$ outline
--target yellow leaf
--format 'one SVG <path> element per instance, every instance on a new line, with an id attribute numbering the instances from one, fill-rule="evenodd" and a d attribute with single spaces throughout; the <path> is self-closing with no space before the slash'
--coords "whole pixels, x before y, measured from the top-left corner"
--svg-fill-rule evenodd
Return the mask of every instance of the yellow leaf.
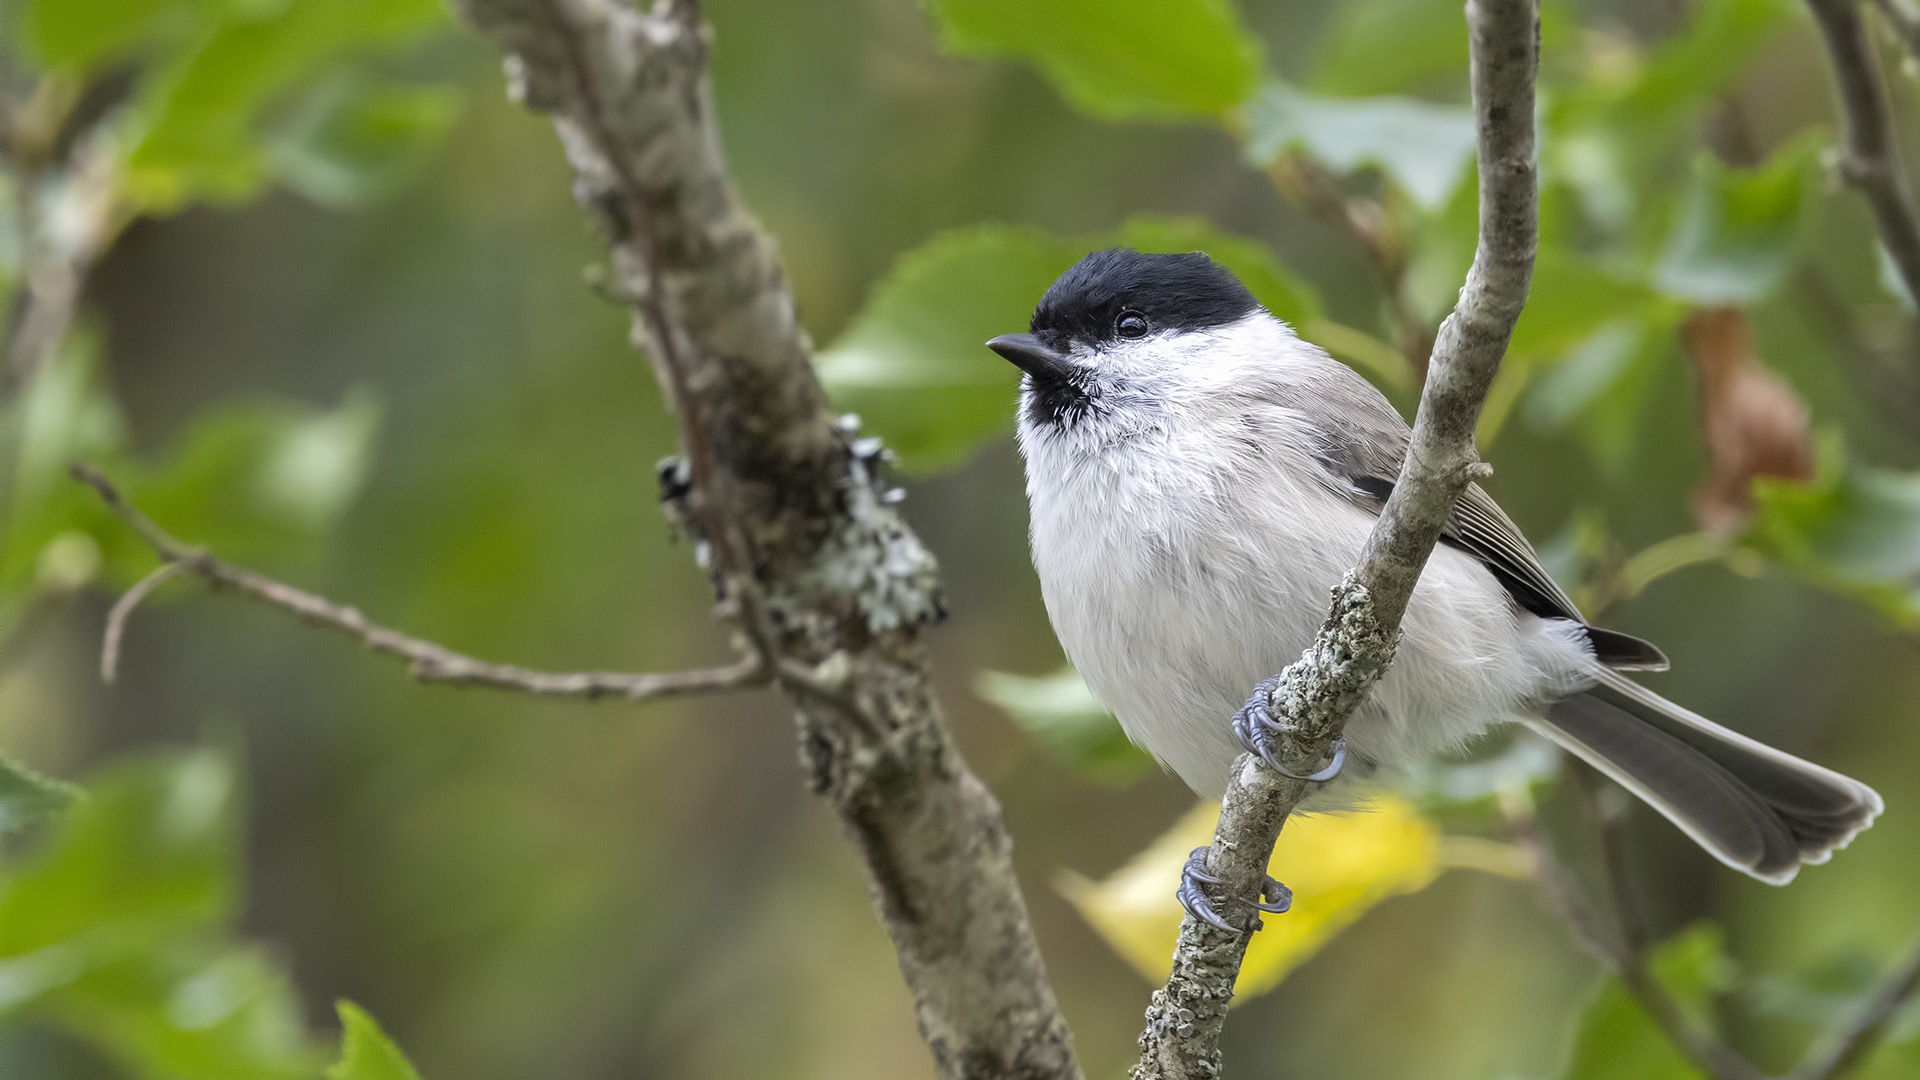
<path id="1" fill-rule="evenodd" d="M 1236 987 L 1236 1002 L 1264 993 L 1382 899 L 1423 889 L 1447 864 L 1440 832 L 1404 799 L 1382 793 L 1353 813 L 1305 815 L 1291 819 L 1282 831 L 1269 870 L 1294 891 L 1291 911 L 1267 917 L 1249 946 Z M 1101 882 L 1062 871 L 1056 885 L 1109 944 L 1149 981 L 1160 982 L 1168 975 L 1183 913 L 1173 896 L 1182 867 L 1191 849 L 1210 843 L 1220 810 L 1218 804 L 1202 801 L 1144 851 Z"/>

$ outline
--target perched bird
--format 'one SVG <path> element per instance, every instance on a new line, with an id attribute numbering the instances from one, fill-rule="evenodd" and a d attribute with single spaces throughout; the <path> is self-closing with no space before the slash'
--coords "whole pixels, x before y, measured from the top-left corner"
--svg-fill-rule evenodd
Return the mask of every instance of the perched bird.
<path id="1" fill-rule="evenodd" d="M 1147 254 L 1119 248 L 1091 254 L 1061 276 L 1039 301 L 1028 332 L 998 336 L 987 345 L 1023 370 L 1017 425 L 1031 513 L 1031 552 L 1052 624 L 1071 661 L 1128 734 L 1203 796 L 1220 797 L 1237 754 L 1250 749 L 1273 763 L 1265 681 L 1301 655 L 1325 616 L 1330 590 L 1354 564 L 1397 479 L 1411 431 L 1381 392 L 1265 310 L 1235 276 L 1203 254 Z M 1363 774 L 1460 747 L 1495 724 L 1524 723 L 1635 793 L 1727 866 L 1781 885 L 1867 828 L 1884 805 L 1870 787 L 1724 728 L 1641 687 L 1620 672 L 1666 669 L 1666 656 L 1649 642 L 1589 624 L 1490 494 L 1470 484 L 1407 605 L 1396 659 L 1345 728 L 1346 772 Z M 1191 911 L 1223 926 L 1188 879 L 1180 895 Z M 1310 779 L 1331 781 L 1338 761 Z"/>

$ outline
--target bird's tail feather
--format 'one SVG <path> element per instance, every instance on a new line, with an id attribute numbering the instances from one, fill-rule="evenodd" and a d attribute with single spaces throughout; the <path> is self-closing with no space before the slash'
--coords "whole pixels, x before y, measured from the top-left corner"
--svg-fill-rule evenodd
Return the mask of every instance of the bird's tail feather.
<path id="1" fill-rule="evenodd" d="M 1864 784 L 1731 731 L 1670 702 L 1615 673 L 1606 672 L 1597 686 L 1554 704 L 1532 727 L 1642 798 L 1725 864 L 1773 885 L 1791 882 L 1802 863 L 1822 863 L 1869 825 L 1884 807 L 1880 796 Z"/>

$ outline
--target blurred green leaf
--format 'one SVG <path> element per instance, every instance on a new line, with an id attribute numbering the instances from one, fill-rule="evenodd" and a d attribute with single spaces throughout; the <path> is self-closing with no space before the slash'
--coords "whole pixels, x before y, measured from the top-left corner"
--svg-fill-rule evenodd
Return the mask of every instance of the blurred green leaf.
<path id="1" fill-rule="evenodd" d="M 1812 1026 L 1827 1027 L 1845 1020 L 1865 994 L 1877 986 L 1885 961 L 1857 946 L 1838 951 L 1810 967 L 1791 975 L 1769 974 L 1755 977 L 1743 995 L 1750 1008 L 1758 1015 L 1798 1021 Z"/>
<path id="2" fill-rule="evenodd" d="M 21 38 L 41 66 L 87 74 L 136 50 L 179 45 L 229 14 L 271 8 L 273 0 L 250 3 L 245 0 L 31 0 L 19 11 Z"/>
<path id="3" fill-rule="evenodd" d="M 107 1051 L 139 1076 L 215 1080 L 306 1080 L 317 1074 L 322 1061 L 302 1022 L 300 1005 L 286 972 L 255 947 L 221 943 L 209 937 L 171 939 L 116 963 L 99 966 L 47 996 L 46 1010 L 60 1025 Z"/>
<path id="4" fill-rule="evenodd" d="M 930 469 L 959 463 L 983 441 L 1011 423 L 1019 372 L 984 347 L 991 336 L 1025 329 L 1035 302 L 1053 280 L 1083 254 L 1070 244 L 1021 228 L 985 226 L 941 235 L 901 257 L 875 289 L 849 329 L 818 360 L 818 370 L 836 405 L 861 413 L 869 430 L 880 433 L 909 469 Z"/>
<path id="5" fill-rule="evenodd" d="M 223 755 L 203 750 L 126 760 L 94 778 L 89 795 L 65 816 L 39 850 L 0 875 L 0 1013 L 32 1002 L 41 1017 L 98 1046 L 137 1076 L 189 1080 L 294 1080 L 315 1075 L 320 1065 L 286 973 L 256 948 L 222 940 L 234 911 L 239 843 L 234 768 Z"/>
<path id="6" fill-rule="evenodd" d="M 1128 740 L 1117 721 L 1099 704 L 1076 671 L 1069 665 L 1052 675 L 1035 678 L 994 671 L 980 672 L 974 683 L 977 694 L 1002 708 L 1021 728 L 1036 739 L 1048 752 L 1089 778 L 1103 783 L 1126 784 L 1155 768 L 1154 758 Z"/>
<path id="7" fill-rule="evenodd" d="M 1027 328 L 1036 302 L 1055 279 L 1088 252 L 1114 246 L 1164 252 L 1203 250 L 1236 273 L 1262 303 L 1279 316 L 1301 326 L 1318 315 L 1319 301 L 1311 287 L 1283 267 L 1263 245 L 1224 233 L 1197 219 L 1140 217 L 1106 234 L 1066 240 L 1011 226 L 982 226 L 943 234 L 901 257 L 876 288 L 850 328 L 817 360 L 820 373 L 837 406 L 860 413 L 868 428 L 884 437 L 910 471 L 955 465 L 1011 424 L 1019 381 L 1018 371 L 983 346 L 990 337 Z"/>
<path id="8" fill-rule="evenodd" d="M 43 776 L 33 770 L 0 756 L 0 836 L 12 833 L 50 818 L 64 811 L 81 798 L 80 789 L 63 781 Z"/>
<path id="9" fill-rule="evenodd" d="M 1346 96 L 1365 96 L 1409 91 L 1442 77 L 1456 76 L 1463 85 L 1468 61 L 1468 39 L 1461 5 L 1450 0 L 1357 0 L 1339 5 L 1318 51 L 1313 87 L 1322 92 Z"/>
<path id="10" fill-rule="evenodd" d="M 1646 55 L 1636 78 L 1616 103 L 1616 114 L 1637 122 L 1664 121 L 1690 115 L 1708 106 L 1717 90 L 1741 74 L 1792 14 L 1795 6 L 1786 0 L 1705 0 L 1689 9 L 1692 16 L 1685 30 L 1661 42 Z"/>
<path id="11" fill-rule="evenodd" d="M 127 161 L 126 191 L 141 205 L 165 211 L 196 198 L 231 202 L 252 196 L 268 176 L 268 151 L 258 133 L 260 112 L 334 61 L 368 49 L 393 48 L 414 39 L 446 17 L 440 5 L 430 0 L 288 0 L 278 8 L 225 22 L 175 61 L 156 72 L 137 101 Z"/>
<path id="12" fill-rule="evenodd" d="M 1673 331 L 1681 309 L 1677 305 L 1663 304 L 1650 307 L 1641 318 L 1621 320 L 1603 327 L 1569 351 L 1533 381 L 1524 415 L 1536 430 L 1551 432 L 1570 425 L 1579 433 L 1592 459 L 1608 476 L 1620 476 L 1630 462 L 1642 420 L 1647 392 L 1658 368 L 1675 350 Z"/>
<path id="13" fill-rule="evenodd" d="M 388 194 L 407 182 L 457 117 L 459 96 L 446 88 L 415 88 L 377 84 L 348 76 L 327 80 L 308 95 L 272 146 L 273 168 L 287 186 L 322 205 L 345 209 Z"/>
<path id="14" fill-rule="evenodd" d="M 1702 1075 L 1685 1059 L 1619 980 L 1607 977 L 1577 1023 L 1569 1062 L 1561 1080 L 1696 1080 Z M 1730 983 L 1733 971 L 1725 956 L 1720 928 L 1707 923 L 1697 923 L 1655 948 L 1650 961 L 1654 973 L 1685 1011 L 1701 1023 L 1710 1008 L 1712 996 Z"/>
<path id="15" fill-rule="evenodd" d="M 18 455 L 12 480 L 13 516 L 29 513 L 34 505 L 45 500 L 53 489 L 67 485 L 66 466 L 69 461 L 116 454 L 125 443 L 125 424 L 117 404 L 107 392 L 99 372 L 100 336 L 91 326 L 70 331 L 54 358 L 42 365 L 6 417 L 6 435 L 17 440 Z"/>
<path id="16" fill-rule="evenodd" d="M 1708 153 L 1697 157 L 1694 175 L 1680 203 L 1679 214 L 1655 270 L 1655 283 L 1664 293 L 1702 304 L 1752 304 L 1765 298 L 1786 278 L 1796 259 L 1802 230 L 1815 189 L 1813 145 L 1804 139 L 1785 147 L 1760 169 L 1744 170 L 1725 166 Z"/>
<path id="17" fill-rule="evenodd" d="M 1543 246 L 1537 257 L 1527 303 L 1513 333 L 1508 349 L 1509 354 L 1540 360 L 1557 359 L 1562 353 L 1592 336 L 1606 324 L 1636 318 L 1658 298 L 1642 284 L 1624 280 L 1593 263 L 1558 246 Z"/>
<path id="18" fill-rule="evenodd" d="M 96 494 L 68 477 L 66 465 L 76 459 L 105 469 L 134 504 L 187 541 L 206 544 L 239 561 L 283 562 L 312 556 L 321 537 L 350 503 L 365 477 L 382 410 L 366 392 L 350 392 L 336 409 L 324 411 L 278 400 L 230 403 L 203 410 L 162 463 L 145 468 L 124 454 L 124 424 L 95 367 L 97 337 L 83 331 L 71 336 L 65 350 L 40 370 L 7 417 L 6 428 L 20 437 L 4 545 L 0 545 L 0 594 L 28 586 L 67 592 L 99 577 L 115 584 L 126 584 L 153 567 L 152 552 L 102 506 Z"/>
<path id="19" fill-rule="evenodd" d="M 334 410 L 323 412 L 281 401 L 236 402 L 204 410 L 160 469 L 137 472 L 122 488 L 137 507 L 187 542 L 206 545 L 239 562 L 271 562 L 310 556 L 323 532 L 348 505 L 364 479 L 381 410 L 369 395 L 355 392 Z"/>
<path id="20" fill-rule="evenodd" d="M 1378 168 L 1426 211 L 1440 210 L 1464 176 L 1475 149 L 1475 123 L 1471 110 L 1401 97 L 1335 98 L 1312 95 L 1272 79 L 1247 104 L 1247 157 L 1262 168 L 1289 149 L 1300 147 L 1321 163 L 1340 174 L 1370 166 Z"/>
<path id="21" fill-rule="evenodd" d="M 327 1080 L 420 1080 L 418 1073 L 402 1052 L 388 1037 L 372 1017 L 352 1002 L 343 1000 L 336 1005 L 343 1027 L 343 1046 L 341 1060 L 326 1070 Z"/>
<path id="22" fill-rule="evenodd" d="M 89 783 L 89 797 L 72 806 L 40 850 L 6 874 L 0 897 L 0 957 L 15 957 L 106 930 L 213 925 L 232 911 L 237 837 L 233 768 L 222 756 L 211 752 L 192 752 L 129 760 L 113 767 Z"/>
<path id="23" fill-rule="evenodd" d="M 1816 478 L 1804 484 L 1773 478 L 1759 477 L 1753 482 L 1754 518 L 1740 541 L 1818 586 L 1862 600 L 1904 627 L 1920 623 L 1920 474 L 1850 464 L 1837 438 L 1822 439 Z"/>
<path id="24" fill-rule="evenodd" d="M 1225 0 L 929 0 L 928 6 L 947 49 L 963 55 L 1013 55 L 1033 60 L 1073 106 L 1103 118 L 1219 116 L 1239 106 L 1255 88 L 1261 64 L 1260 46 L 1241 25 L 1233 6 Z"/>

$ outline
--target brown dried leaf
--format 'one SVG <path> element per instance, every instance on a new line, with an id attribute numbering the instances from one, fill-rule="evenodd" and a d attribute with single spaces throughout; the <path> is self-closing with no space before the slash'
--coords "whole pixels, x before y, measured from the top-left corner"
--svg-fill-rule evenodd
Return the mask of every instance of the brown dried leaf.
<path id="1" fill-rule="evenodd" d="M 1815 472 L 1807 408 L 1782 377 L 1759 364 L 1753 350 L 1752 334 L 1741 308 L 1712 308 L 1697 311 L 1682 325 L 1681 334 L 1698 376 L 1701 429 L 1709 458 L 1706 478 L 1693 494 L 1693 511 L 1701 529 L 1724 536 L 1740 532 L 1752 512 L 1751 481 L 1760 476 L 1809 481 Z"/>

